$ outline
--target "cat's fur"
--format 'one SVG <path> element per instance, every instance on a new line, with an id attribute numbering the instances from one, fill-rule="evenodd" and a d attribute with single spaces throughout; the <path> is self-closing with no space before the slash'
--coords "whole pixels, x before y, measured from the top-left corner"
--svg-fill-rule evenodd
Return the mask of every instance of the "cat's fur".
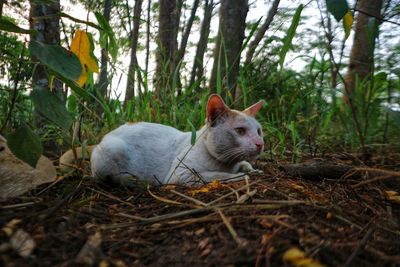
<path id="1" fill-rule="evenodd" d="M 94 149 L 91 156 L 91 168 L 93 177 L 100 180 L 106 180 L 110 179 L 114 182 L 124 184 L 132 177 L 152 183 L 181 183 L 194 184 L 196 179 L 208 182 L 214 179 L 227 179 L 237 177 L 253 169 L 249 162 L 254 161 L 259 155 L 263 148 L 263 135 L 261 127 L 255 116 L 264 103 L 262 100 L 243 111 L 232 110 L 227 107 L 219 95 L 211 95 L 207 104 L 207 114 L 206 125 L 197 132 L 195 145 L 191 145 L 192 132 L 182 132 L 174 128 L 159 124 L 142 122 L 125 124 L 107 134 L 100 143 Z"/>

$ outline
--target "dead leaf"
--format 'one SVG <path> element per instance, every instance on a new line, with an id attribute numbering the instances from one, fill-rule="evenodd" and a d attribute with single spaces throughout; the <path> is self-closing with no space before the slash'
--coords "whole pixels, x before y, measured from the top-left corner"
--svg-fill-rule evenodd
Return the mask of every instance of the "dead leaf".
<path id="1" fill-rule="evenodd" d="M 268 233 L 266 233 L 262 235 L 262 238 L 260 243 L 264 245 L 266 245 L 269 241 L 273 235 L 274 234 Z"/>
<path id="2" fill-rule="evenodd" d="M 102 236 L 100 232 L 96 232 L 94 235 L 90 236 L 80 251 L 76 259 L 76 262 L 91 265 L 93 265 L 101 252 L 100 247 L 100 246 L 102 242 Z"/>
<path id="3" fill-rule="evenodd" d="M 13 249 L 22 257 L 26 257 L 30 256 L 33 251 L 34 250 L 36 245 L 35 242 L 28 233 L 21 229 L 19 229 L 11 236 L 10 241 L 10 243 Z"/>
<path id="4" fill-rule="evenodd" d="M 37 163 L 36 168 L 32 168 L 31 166 L 19 159 L 12 153 L 8 147 L 5 139 L 0 134 L 0 198 L 5 199 L 18 196 L 42 184 L 51 182 L 56 179 L 56 171 L 51 161 L 42 155 Z"/>
<path id="5" fill-rule="evenodd" d="M 208 237 L 202 240 L 198 243 L 198 247 L 201 251 L 202 250 L 208 245 L 210 238 Z"/>
<path id="6" fill-rule="evenodd" d="M 193 196 L 199 193 L 204 193 L 208 192 L 212 190 L 218 189 L 223 187 L 220 181 L 218 180 L 213 180 L 213 181 L 205 186 L 201 187 L 198 189 L 191 190 L 190 193 Z"/>
<path id="7" fill-rule="evenodd" d="M 195 234 L 197 236 L 199 236 L 205 232 L 205 228 L 201 228 L 197 230 L 196 229 Z"/>
<path id="8" fill-rule="evenodd" d="M 283 261 L 288 262 L 289 262 L 295 266 L 302 267 L 322 267 L 326 266 L 322 264 L 318 261 L 311 258 L 307 256 L 305 252 L 296 247 L 293 247 L 288 250 L 284 253 L 282 257 Z"/>
<path id="9" fill-rule="evenodd" d="M 400 204 L 400 194 L 399 196 L 398 192 L 394 191 L 385 191 L 385 195 L 386 199 L 394 203 L 399 204 Z"/>
<path id="10" fill-rule="evenodd" d="M 11 236 L 14 231 L 15 227 L 19 224 L 21 223 L 21 219 L 13 219 L 7 223 L 2 229 L 2 230 L 7 236 Z"/>

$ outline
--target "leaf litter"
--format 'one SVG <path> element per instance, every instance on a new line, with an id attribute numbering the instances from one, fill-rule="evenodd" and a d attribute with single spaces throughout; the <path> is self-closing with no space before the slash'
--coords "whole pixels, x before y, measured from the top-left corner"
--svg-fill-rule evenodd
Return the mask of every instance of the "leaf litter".
<path id="1" fill-rule="evenodd" d="M 153 186 L 140 185 L 131 189 L 127 189 L 98 184 L 92 181 L 86 172 L 76 172 L 73 176 L 65 177 L 51 187 L 45 185 L 23 196 L 0 202 L 0 265 L 5 266 L 67 266 L 84 264 L 90 266 L 310 266 L 392 266 L 400 264 L 400 206 L 397 198 L 400 190 L 399 181 L 399 166 L 392 168 L 356 166 L 345 174 L 334 179 L 311 180 L 288 175 L 278 164 L 259 164 L 265 173 L 250 175 L 250 179 L 228 183 L 216 182 L 197 188 L 193 188 L 177 185 Z M 337 158 L 335 164 L 343 164 Z"/>

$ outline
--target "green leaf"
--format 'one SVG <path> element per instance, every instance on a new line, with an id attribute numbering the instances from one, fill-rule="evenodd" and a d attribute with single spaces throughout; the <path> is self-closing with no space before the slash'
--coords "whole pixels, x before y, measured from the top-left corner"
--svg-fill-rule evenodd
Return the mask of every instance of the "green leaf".
<path id="1" fill-rule="evenodd" d="M 100 30 L 100 44 L 102 48 L 108 47 L 107 48 L 107 49 L 109 53 L 112 57 L 114 62 L 115 62 L 118 54 L 118 47 L 113 30 L 109 23 L 100 12 L 95 12 L 95 16 L 102 30 Z"/>
<path id="2" fill-rule="evenodd" d="M 371 51 L 373 48 L 373 43 L 375 39 L 378 35 L 379 28 L 379 24 L 377 20 L 374 18 L 369 18 L 367 26 L 368 47 Z"/>
<path id="3" fill-rule="evenodd" d="M 73 81 L 68 79 L 57 73 L 54 73 L 57 77 L 59 79 L 69 87 L 72 91 L 86 100 L 90 100 L 90 96 L 89 93 L 82 88 Z"/>
<path id="4" fill-rule="evenodd" d="M 195 128 L 189 119 L 187 121 L 191 129 L 191 145 L 194 145 L 196 141 L 196 130 Z"/>
<path id="5" fill-rule="evenodd" d="M 20 125 L 15 131 L 7 136 L 7 142 L 8 146 L 14 155 L 20 159 L 27 163 L 34 168 L 35 168 L 38 161 L 42 153 L 42 146 L 39 137 L 25 124 Z"/>
<path id="6" fill-rule="evenodd" d="M 37 32 L 34 30 L 28 30 L 21 28 L 9 20 L 3 17 L 1 17 L 0 20 L 0 30 L 10 32 L 28 34 Z"/>
<path id="7" fill-rule="evenodd" d="M 300 21 L 301 13 L 303 9 L 303 5 L 301 4 L 300 4 L 295 13 L 293 17 L 292 22 L 289 28 L 286 36 L 284 40 L 284 43 L 279 53 L 279 62 L 281 70 L 282 70 L 283 65 L 286 55 L 289 50 L 290 47 L 297 28 Z"/>
<path id="8" fill-rule="evenodd" d="M 31 41 L 29 47 L 32 55 L 38 59 L 41 63 L 70 80 L 76 80 L 79 78 L 82 71 L 82 67 L 80 62 L 77 56 L 71 52 L 65 49 L 58 45 L 50 45 L 44 44 L 40 42 L 35 41 Z"/>
<path id="9" fill-rule="evenodd" d="M 62 101 L 55 95 L 50 92 L 49 90 L 45 89 L 33 89 L 30 95 L 36 109 L 46 118 L 59 126 L 64 129 L 69 129 L 72 123 L 71 117 Z"/>
<path id="10" fill-rule="evenodd" d="M 346 0 L 326 0 L 326 5 L 328 10 L 334 17 L 338 22 L 342 19 L 349 10 L 349 8 L 348 4 Z"/>

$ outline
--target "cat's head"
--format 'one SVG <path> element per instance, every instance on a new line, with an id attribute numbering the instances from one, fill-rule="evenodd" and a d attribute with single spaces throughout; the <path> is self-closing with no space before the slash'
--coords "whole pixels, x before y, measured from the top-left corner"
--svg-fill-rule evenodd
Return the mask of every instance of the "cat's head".
<path id="1" fill-rule="evenodd" d="M 207 131 L 205 143 L 209 153 L 219 161 L 229 164 L 233 164 L 240 161 L 252 161 L 256 160 L 264 147 L 263 134 L 261 125 L 255 118 L 257 112 L 261 109 L 264 104 L 264 99 L 242 111 L 234 110 L 227 107 L 223 100 L 219 95 L 214 94 L 209 97 L 207 105 L 206 118 Z"/>

